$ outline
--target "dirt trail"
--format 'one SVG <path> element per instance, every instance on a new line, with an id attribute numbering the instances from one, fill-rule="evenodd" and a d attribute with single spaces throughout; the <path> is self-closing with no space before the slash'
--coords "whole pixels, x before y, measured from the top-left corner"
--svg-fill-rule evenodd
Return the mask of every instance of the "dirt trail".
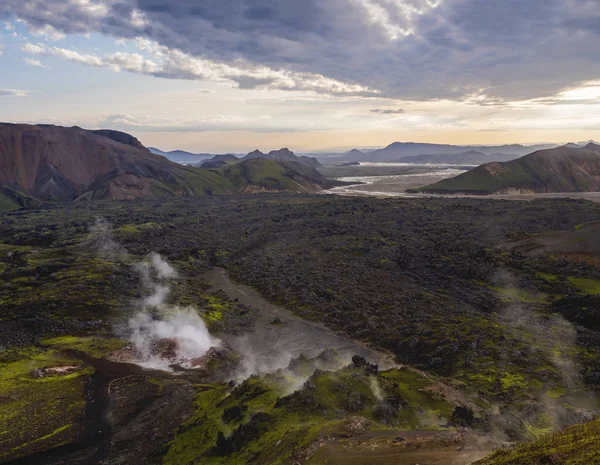
<path id="1" fill-rule="evenodd" d="M 270 371 L 288 366 L 290 358 L 298 357 L 302 353 L 309 357 L 314 357 L 326 349 L 335 349 L 342 358 L 349 361 L 353 355 L 361 355 L 373 363 L 378 363 L 381 369 L 385 369 L 396 366 L 391 356 L 371 349 L 357 342 L 335 333 L 321 324 L 304 320 L 283 307 L 272 304 L 263 298 L 259 292 L 250 287 L 233 282 L 225 269 L 215 268 L 203 276 L 212 283 L 212 291 L 221 289 L 232 299 L 236 298 L 243 304 L 258 309 L 259 316 L 254 324 L 253 331 L 238 337 L 220 333 L 219 337 L 252 362 L 259 371 Z"/>
<path id="2" fill-rule="evenodd" d="M 314 458 L 316 462 L 331 465 L 398 465 L 402 464 L 411 465 L 468 465 L 487 456 L 492 450 L 482 437 L 472 433 L 463 432 L 456 433 L 449 431 L 412 431 L 408 432 L 396 431 L 371 431 L 353 439 L 331 440 L 324 443 Z"/>

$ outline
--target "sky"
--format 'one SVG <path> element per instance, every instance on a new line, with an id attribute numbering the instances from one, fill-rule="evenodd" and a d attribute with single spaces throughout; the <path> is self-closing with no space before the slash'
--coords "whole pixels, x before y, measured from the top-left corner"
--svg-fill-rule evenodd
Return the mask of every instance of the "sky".
<path id="1" fill-rule="evenodd" d="M 397 141 L 467 144 L 575 142 L 600 139 L 600 0 L 1 0 L 0 5 L 0 121 L 118 129 L 135 135 L 147 146 L 203 152 L 247 152 L 254 149 L 271 150 L 285 146 L 299 152 L 344 150 L 354 147 L 381 147 Z"/>

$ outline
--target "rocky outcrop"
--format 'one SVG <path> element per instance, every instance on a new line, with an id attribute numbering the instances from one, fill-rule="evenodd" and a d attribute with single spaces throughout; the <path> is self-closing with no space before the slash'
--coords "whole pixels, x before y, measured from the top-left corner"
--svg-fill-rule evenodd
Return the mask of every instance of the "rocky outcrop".
<path id="1" fill-rule="evenodd" d="M 106 137 L 114 141 L 140 149 L 147 151 L 149 151 L 138 139 L 131 135 L 123 132 L 112 130 L 108 130 L 105 129 L 101 130 L 95 130 L 90 132 L 101 136 Z"/>

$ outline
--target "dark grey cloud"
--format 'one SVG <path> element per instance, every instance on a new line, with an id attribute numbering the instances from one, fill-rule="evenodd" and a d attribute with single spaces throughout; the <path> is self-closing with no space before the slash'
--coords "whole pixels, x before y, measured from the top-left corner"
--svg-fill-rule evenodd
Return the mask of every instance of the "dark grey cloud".
<path id="1" fill-rule="evenodd" d="M 577 18 L 565 21 L 564 24 L 568 29 L 572 29 L 580 31 L 588 31 L 596 35 L 600 35 L 600 15 L 598 15 L 593 17 Z M 600 5 L 598 7 L 600 10 Z"/>
<path id="2" fill-rule="evenodd" d="M 401 109 L 371 109 L 370 111 L 373 113 L 388 115 L 392 115 L 403 114 L 405 113 L 405 110 Z"/>
<path id="3" fill-rule="evenodd" d="M 70 0 L 3 0 L 0 11 L 23 19 L 35 29 L 50 25 L 58 31 L 69 34 L 95 32 L 121 38 L 145 37 L 164 46 L 206 59 L 229 64 L 242 62 L 297 73 L 319 74 L 334 80 L 380 90 L 382 96 L 418 100 L 451 99 L 465 100 L 478 95 L 488 97 L 473 102 L 529 99 L 547 97 L 581 82 L 599 79 L 598 40 L 600 21 L 597 0 L 410 0 L 180 0 L 99 0 L 95 3 Z M 235 81 L 247 88 L 268 85 L 261 77 L 252 76 Z"/>

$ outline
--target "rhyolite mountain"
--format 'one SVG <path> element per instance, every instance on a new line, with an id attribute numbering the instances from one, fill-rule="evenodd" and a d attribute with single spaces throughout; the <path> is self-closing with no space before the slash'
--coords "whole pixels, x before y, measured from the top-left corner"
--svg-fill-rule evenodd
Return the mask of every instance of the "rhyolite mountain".
<path id="1" fill-rule="evenodd" d="M 71 128 L 47 125 L 4 124 L 0 125 L 0 184 L 12 191 L 18 191 L 37 199 L 67 201 L 80 198 L 113 200 L 143 197 L 171 197 L 231 192 L 232 188 L 229 182 L 211 172 L 194 170 L 174 163 L 161 156 L 154 155 L 133 137 L 114 131 L 88 131 L 75 126 Z"/>
<path id="2" fill-rule="evenodd" d="M 310 166 L 316 169 L 320 168 L 321 166 L 320 162 L 315 158 L 304 156 L 298 156 L 287 148 L 283 148 L 278 150 L 273 150 L 266 154 L 257 149 L 247 154 L 242 160 L 263 159 L 281 161 L 295 162 Z"/>
<path id="3" fill-rule="evenodd" d="M 121 132 L 108 130 L 90 131 L 77 127 L 70 128 L 48 125 L 31 125 L 0 123 L 0 210 L 35 206 L 39 201 L 108 200 L 122 200 L 146 197 L 163 198 L 220 194 L 234 194 L 242 191 L 252 191 L 253 181 L 258 181 L 256 191 L 262 190 L 264 179 L 269 179 L 268 190 L 290 190 L 294 192 L 313 192 L 328 187 L 331 183 L 315 171 L 305 173 L 301 164 L 280 165 L 273 159 L 266 174 L 256 173 L 261 167 L 253 165 L 249 170 L 239 169 L 237 173 L 201 169 L 185 166 L 172 162 L 166 158 L 152 153 L 134 137 Z M 252 173 L 252 178 L 244 178 L 245 173 Z M 291 184 L 288 179 L 296 179 Z"/>
<path id="4" fill-rule="evenodd" d="M 600 146 L 591 143 L 582 148 L 576 148 L 565 146 L 552 149 L 538 151 L 518 159 L 503 163 L 495 162 L 482 165 L 456 177 L 444 180 L 412 191 L 421 192 L 458 194 L 458 193 L 475 194 L 533 193 L 572 192 L 592 192 L 600 190 Z"/>
<path id="5" fill-rule="evenodd" d="M 345 183 L 325 179 L 321 173 L 311 166 L 298 161 L 279 161 L 258 157 L 230 165 L 222 169 L 223 175 L 233 183 L 240 192 L 246 194 L 264 192 L 280 192 L 285 191 L 309 193 L 313 193 L 323 189 L 330 188 Z"/>
<path id="6" fill-rule="evenodd" d="M 132 146 L 144 150 L 149 150 L 136 138 L 130 134 L 119 131 L 113 130 L 103 129 L 101 130 L 95 130 L 89 131 L 95 134 L 111 139 L 117 142 Z"/>

